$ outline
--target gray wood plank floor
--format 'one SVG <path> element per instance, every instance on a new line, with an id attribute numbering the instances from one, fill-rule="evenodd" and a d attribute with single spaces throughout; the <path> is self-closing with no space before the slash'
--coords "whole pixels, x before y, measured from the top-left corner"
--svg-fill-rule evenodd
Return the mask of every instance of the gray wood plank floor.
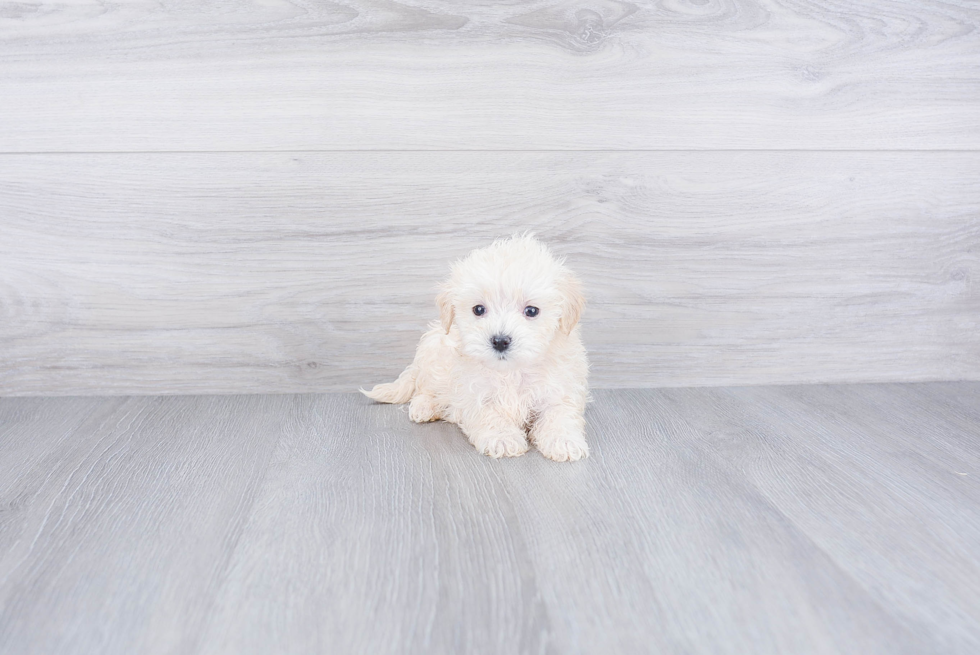
<path id="1" fill-rule="evenodd" d="M 976 653 L 980 648 L 980 383 L 598 391 L 587 413 L 594 456 L 574 465 L 556 465 L 535 454 L 498 462 L 478 455 L 451 424 L 413 425 L 401 408 L 375 405 L 358 395 L 0 399 L 0 653 Z"/>

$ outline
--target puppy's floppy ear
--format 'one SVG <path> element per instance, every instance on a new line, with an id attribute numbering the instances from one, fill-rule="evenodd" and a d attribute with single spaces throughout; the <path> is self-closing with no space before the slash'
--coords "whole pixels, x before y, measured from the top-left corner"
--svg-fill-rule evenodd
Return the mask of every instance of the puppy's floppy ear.
<path id="1" fill-rule="evenodd" d="M 449 289 L 444 288 L 436 295 L 436 303 L 440 311 L 440 321 L 444 331 L 448 334 L 451 328 L 454 318 L 454 307 L 452 299 L 452 295 Z"/>
<path id="2" fill-rule="evenodd" d="M 585 298 L 583 294 L 581 282 L 574 274 L 566 270 L 558 282 L 562 297 L 562 312 L 559 321 L 559 330 L 569 335 L 578 322 L 585 307 Z"/>

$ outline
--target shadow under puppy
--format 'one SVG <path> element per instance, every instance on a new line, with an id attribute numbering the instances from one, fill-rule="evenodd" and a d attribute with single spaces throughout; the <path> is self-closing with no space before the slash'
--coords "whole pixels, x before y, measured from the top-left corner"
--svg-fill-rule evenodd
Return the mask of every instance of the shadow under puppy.
<path id="1" fill-rule="evenodd" d="M 413 362 L 393 383 L 380 384 L 364 394 L 377 401 L 387 403 L 410 403 L 409 417 L 417 423 L 442 419 L 457 424 L 479 451 L 492 457 L 517 456 L 527 452 L 530 440 L 545 457 L 557 461 L 575 461 L 590 453 L 584 436 L 588 362 L 577 324 L 585 305 L 579 280 L 531 234 L 504 239 L 474 251 L 453 265 L 450 279 L 441 286 L 437 299 L 441 322 L 433 323 L 421 339 Z"/>

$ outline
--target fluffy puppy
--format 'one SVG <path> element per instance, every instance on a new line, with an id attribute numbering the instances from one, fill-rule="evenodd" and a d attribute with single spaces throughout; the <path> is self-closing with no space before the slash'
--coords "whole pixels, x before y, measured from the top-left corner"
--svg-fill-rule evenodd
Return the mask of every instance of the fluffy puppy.
<path id="1" fill-rule="evenodd" d="M 436 300 L 441 316 L 421 338 L 413 363 L 392 383 L 380 384 L 364 394 L 377 401 L 387 403 L 410 403 L 409 417 L 417 423 L 442 419 L 457 424 L 479 451 L 492 457 L 518 456 L 528 451 L 529 441 L 547 458 L 557 461 L 574 461 L 589 455 L 584 433 L 588 362 L 577 324 L 585 304 L 579 280 L 534 237 L 522 234 L 474 251 L 453 265 L 450 279 L 442 285 Z"/>

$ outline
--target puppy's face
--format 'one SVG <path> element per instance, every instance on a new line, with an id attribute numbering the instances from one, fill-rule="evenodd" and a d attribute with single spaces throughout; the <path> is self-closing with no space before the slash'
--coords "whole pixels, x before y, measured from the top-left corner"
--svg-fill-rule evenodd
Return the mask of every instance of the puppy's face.
<path id="1" fill-rule="evenodd" d="M 439 301 L 444 327 L 447 331 L 455 324 L 460 336 L 462 353 L 494 368 L 512 368 L 531 363 L 547 351 L 550 344 L 559 333 L 568 334 L 574 328 L 583 304 L 578 282 L 571 273 L 552 257 L 545 247 L 530 237 L 517 237 L 474 252 L 454 266 L 452 278 L 443 288 Z"/>

